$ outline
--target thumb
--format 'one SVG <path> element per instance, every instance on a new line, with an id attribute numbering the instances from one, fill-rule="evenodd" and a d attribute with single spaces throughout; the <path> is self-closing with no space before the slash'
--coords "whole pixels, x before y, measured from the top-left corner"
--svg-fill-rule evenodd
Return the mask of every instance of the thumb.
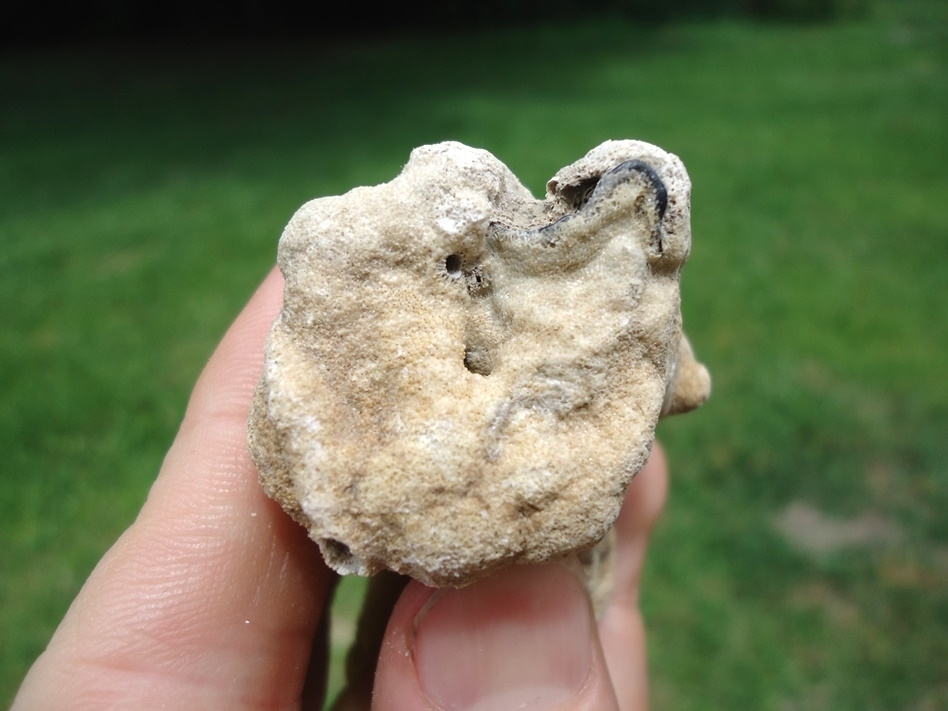
<path id="1" fill-rule="evenodd" d="M 462 710 L 479 711 L 528 708 L 534 711 L 557 708 L 566 711 L 611 711 L 619 708 L 610 681 L 591 605 L 583 584 L 568 568 L 554 563 L 537 566 L 515 566 L 466 588 L 434 590 L 415 582 L 409 584 L 392 613 L 380 653 L 372 705 L 374 711 Z"/>

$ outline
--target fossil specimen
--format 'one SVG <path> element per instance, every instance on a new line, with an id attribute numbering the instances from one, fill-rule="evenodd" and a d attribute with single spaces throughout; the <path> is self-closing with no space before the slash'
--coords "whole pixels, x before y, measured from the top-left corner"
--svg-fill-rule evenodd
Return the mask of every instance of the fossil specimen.
<path id="1" fill-rule="evenodd" d="M 341 573 L 371 574 L 388 569 L 433 585 L 462 585 L 509 563 L 544 561 L 589 548 L 602 538 L 616 518 L 627 485 L 647 459 L 659 417 L 696 408 L 710 393 L 709 373 L 695 359 L 681 328 L 679 275 L 690 249 L 690 181 L 679 158 L 638 141 L 611 141 L 600 146 L 550 179 L 545 200 L 535 200 L 504 165 L 485 151 L 450 142 L 417 148 L 401 173 L 390 182 L 308 202 L 293 217 L 280 240 L 279 265 L 286 279 L 284 305 L 268 339 L 265 367 L 250 414 L 250 447 L 266 491 L 311 532 L 329 565 Z"/>

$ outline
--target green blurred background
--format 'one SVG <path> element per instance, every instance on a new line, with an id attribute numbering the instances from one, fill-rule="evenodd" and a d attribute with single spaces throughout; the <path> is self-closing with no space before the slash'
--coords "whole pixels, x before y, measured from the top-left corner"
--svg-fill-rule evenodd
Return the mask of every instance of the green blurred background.
<path id="1" fill-rule="evenodd" d="M 30 46 L 0 53 L 0 497 L 0 705 L 7 704 L 95 562 L 136 515 L 180 420 L 191 386 L 215 344 L 272 263 L 281 227 L 305 200 L 391 179 L 416 145 L 450 139 L 489 149 L 540 196 L 547 177 L 607 138 L 643 138 L 681 156 L 692 175 L 694 250 L 682 283 L 686 329 L 714 378 L 715 392 L 705 409 L 659 426 L 674 469 L 670 504 L 656 534 L 643 585 L 656 709 L 946 709 L 948 699 L 948 6 L 940 0 L 872 3 L 850 18 L 805 23 L 720 17 L 648 24 L 612 15 L 448 32 L 401 32 L 316 40 Z M 337 659 L 351 630 L 360 584 L 344 584 L 334 638 Z"/>

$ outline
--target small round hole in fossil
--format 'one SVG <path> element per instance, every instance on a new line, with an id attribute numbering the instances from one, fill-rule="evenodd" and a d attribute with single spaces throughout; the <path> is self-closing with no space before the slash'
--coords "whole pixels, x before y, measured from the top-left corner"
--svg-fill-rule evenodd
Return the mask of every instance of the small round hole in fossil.
<path id="1" fill-rule="evenodd" d="M 456 253 L 448 255 L 445 259 L 444 266 L 447 274 L 451 276 L 456 276 L 461 273 L 463 261 L 461 255 Z"/>
<path id="2" fill-rule="evenodd" d="M 492 368 L 492 362 L 489 354 L 484 348 L 471 347 L 466 350 L 464 360 L 464 365 L 468 371 L 479 375 L 486 376 L 490 375 Z"/>

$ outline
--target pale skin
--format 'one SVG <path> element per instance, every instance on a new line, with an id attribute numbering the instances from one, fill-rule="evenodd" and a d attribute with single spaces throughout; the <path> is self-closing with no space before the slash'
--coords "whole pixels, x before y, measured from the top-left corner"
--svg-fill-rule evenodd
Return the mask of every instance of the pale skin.
<path id="1" fill-rule="evenodd" d="M 138 518 L 99 562 L 21 687 L 12 710 L 171 709 L 284 710 L 321 708 L 327 663 L 324 620 L 335 579 L 304 531 L 263 493 L 246 449 L 246 423 L 251 397 L 262 368 L 264 340 L 282 302 L 282 277 L 274 269 L 225 335 L 194 389 L 184 420 Z M 529 695 L 530 709 L 643 711 L 648 705 L 644 625 L 638 606 L 640 580 L 649 534 L 665 503 L 668 467 L 658 446 L 633 482 L 617 524 L 615 595 L 597 623 L 581 585 L 562 565 L 518 566 L 460 591 L 439 592 L 412 581 L 402 593 L 388 625 L 372 693 L 372 710 L 421 711 L 446 708 L 515 709 Z"/>

